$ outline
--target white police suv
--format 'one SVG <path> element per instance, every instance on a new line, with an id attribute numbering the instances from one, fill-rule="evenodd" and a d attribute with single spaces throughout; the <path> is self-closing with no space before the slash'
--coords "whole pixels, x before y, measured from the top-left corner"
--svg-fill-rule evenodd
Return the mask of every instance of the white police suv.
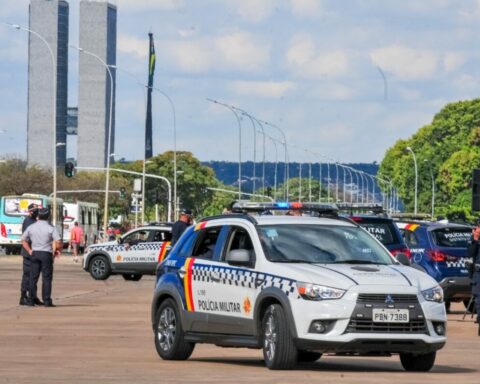
<path id="1" fill-rule="evenodd" d="M 152 322 L 156 349 L 161 358 L 174 360 L 188 359 L 197 343 L 210 343 L 225 347 L 262 348 L 266 366 L 271 369 L 291 369 L 299 361 L 316 361 L 323 353 L 383 355 L 399 354 L 403 368 L 412 371 L 428 371 L 434 364 L 436 353 L 446 342 L 446 317 L 442 290 L 430 276 L 398 262 L 409 263 L 405 255 L 399 255 L 396 260 L 382 244 L 353 221 L 337 216 L 335 205 L 290 203 L 252 203 L 238 202 L 233 207 L 237 213 L 206 218 L 186 231 L 165 260 L 159 265 L 152 305 Z M 277 210 L 308 210 L 309 216 L 271 215 Z M 247 211 L 256 211 L 258 215 L 248 215 Z"/>
<path id="2" fill-rule="evenodd" d="M 97 280 L 106 280 L 110 275 L 117 274 L 121 274 L 127 280 L 139 281 L 144 274 L 155 274 L 158 263 L 162 261 L 170 248 L 171 236 L 171 225 L 166 224 L 141 227 L 130 231 L 116 241 L 111 241 L 92 245 L 87 248 L 83 262 L 83 268 L 90 273 L 93 278 Z"/>

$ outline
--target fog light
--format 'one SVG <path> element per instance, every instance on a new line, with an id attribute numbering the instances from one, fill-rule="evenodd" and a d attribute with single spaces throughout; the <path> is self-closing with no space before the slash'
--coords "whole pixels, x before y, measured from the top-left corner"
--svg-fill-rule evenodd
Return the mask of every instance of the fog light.
<path id="1" fill-rule="evenodd" d="M 445 325 L 443 322 L 433 322 L 433 326 L 435 331 L 438 335 L 443 336 L 446 334 L 446 330 Z"/>
<path id="2" fill-rule="evenodd" d="M 309 330 L 309 333 L 320 333 L 318 334 L 324 333 L 328 331 L 332 322 L 331 321 L 327 321 L 315 320 L 311 323 Z"/>

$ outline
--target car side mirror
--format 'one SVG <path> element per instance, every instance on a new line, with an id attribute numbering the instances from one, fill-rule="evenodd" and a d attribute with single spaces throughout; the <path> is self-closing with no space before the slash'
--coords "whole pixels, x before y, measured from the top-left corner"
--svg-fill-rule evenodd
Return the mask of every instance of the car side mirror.
<path id="1" fill-rule="evenodd" d="M 396 259 L 400 264 L 408 266 L 411 266 L 411 264 L 410 260 L 406 254 L 402 253 L 398 253 L 397 255 L 396 253 Z"/>
<path id="2" fill-rule="evenodd" d="M 245 249 L 239 249 L 235 250 L 231 250 L 227 255 L 226 260 L 229 264 L 236 265 L 249 265 L 251 262 L 251 252 Z"/>

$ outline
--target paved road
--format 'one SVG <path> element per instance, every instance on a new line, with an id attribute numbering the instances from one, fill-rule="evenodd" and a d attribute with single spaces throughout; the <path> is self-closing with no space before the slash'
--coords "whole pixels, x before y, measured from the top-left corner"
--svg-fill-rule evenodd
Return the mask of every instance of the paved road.
<path id="1" fill-rule="evenodd" d="M 480 383 L 480 337 L 476 336 L 476 328 L 469 316 L 462 322 L 462 307 L 454 305 L 455 314 L 449 315 L 449 337 L 447 345 L 437 356 L 437 363 L 432 372 L 419 374 L 403 372 L 398 357 L 386 358 L 354 358 L 326 356 L 315 363 L 300 365 L 296 371 L 270 371 L 264 367 L 261 351 L 244 349 L 227 349 L 206 345 L 198 345 L 189 361 L 165 362 L 157 358 L 150 326 L 150 304 L 154 279 L 149 276 L 138 282 L 127 282 L 116 276 L 102 282 L 95 281 L 67 256 L 60 258 L 55 265 L 53 298 L 58 308 L 18 307 L 21 261 L 20 257 L 0 256 L 0 383 L 193 383 L 347 383 L 389 384 L 398 383 Z"/>

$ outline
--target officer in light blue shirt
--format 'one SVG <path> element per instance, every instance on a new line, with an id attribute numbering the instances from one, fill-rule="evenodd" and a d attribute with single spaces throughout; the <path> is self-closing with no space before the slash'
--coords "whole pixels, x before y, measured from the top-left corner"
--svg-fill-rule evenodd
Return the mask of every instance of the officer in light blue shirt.
<path id="1" fill-rule="evenodd" d="M 50 215 L 50 210 L 47 208 L 41 208 L 38 213 L 38 221 L 28 227 L 22 236 L 22 245 L 30 256 L 31 260 L 30 279 L 30 291 L 29 298 L 33 298 L 37 297 L 37 284 L 41 271 L 42 275 L 42 296 L 45 307 L 55 307 L 52 301 L 51 296 L 53 273 L 53 261 L 55 256 L 59 255 L 62 248 L 60 237 L 56 229 L 48 222 Z M 34 307 L 35 303 L 29 299 L 28 305 Z"/>

